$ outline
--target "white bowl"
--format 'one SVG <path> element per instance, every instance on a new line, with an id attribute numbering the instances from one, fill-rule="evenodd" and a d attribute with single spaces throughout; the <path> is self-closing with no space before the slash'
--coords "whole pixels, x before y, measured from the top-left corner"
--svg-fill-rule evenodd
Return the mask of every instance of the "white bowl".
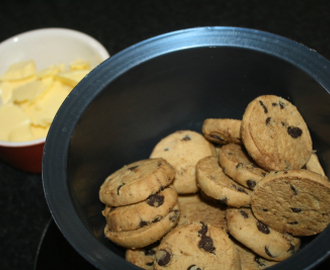
<path id="1" fill-rule="evenodd" d="M 101 44 L 91 36 L 75 30 L 60 28 L 45 28 L 30 31 L 19 34 L 1 42 L 0 45 L 0 75 L 4 74 L 10 65 L 19 62 L 29 60 L 34 60 L 38 71 L 46 68 L 53 64 L 62 63 L 68 64 L 73 61 L 79 59 L 88 60 L 91 64 L 92 69 L 108 58 L 109 54 L 102 44 Z M 23 142 L 14 142 L 0 141 L 0 158 L 15 167 L 26 171 L 40 173 L 41 169 L 42 152 L 45 138 Z"/>

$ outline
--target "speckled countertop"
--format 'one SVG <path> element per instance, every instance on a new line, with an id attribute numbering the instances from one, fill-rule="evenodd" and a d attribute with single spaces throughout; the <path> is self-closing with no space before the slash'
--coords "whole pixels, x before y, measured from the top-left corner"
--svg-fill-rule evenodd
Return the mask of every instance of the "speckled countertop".
<path id="1" fill-rule="evenodd" d="M 330 59 L 330 36 L 329 32 L 330 18 L 330 1 L 308 0 L 275 1 L 253 0 L 248 1 L 240 0 L 213 1 L 209 0 L 173 0 L 161 1 L 149 0 L 131 1 L 95 0 L 91 1 L 81 0 L 68 0 L 64 1 L 46 0 L 13 0 L 0 2 L 0 42 L 19 33 L 34 29 L 48 27 L 65 27 L 85 32 L 100 41 L 108 50 L 111 55 L 115 54 L 131 45 L 150 37 L 175 30 L 201 26 L 234 26 L 252 28 L 275 33 L 294 40 L 315 50 L 326 58 Z M 41 175 L 21 172 L 0 161 L 0 269 L 33 269 L 39 242 L 45 227 L 51 217 L 43 193 Z M 5 56 L 0 55 L 0 61 Z"/>

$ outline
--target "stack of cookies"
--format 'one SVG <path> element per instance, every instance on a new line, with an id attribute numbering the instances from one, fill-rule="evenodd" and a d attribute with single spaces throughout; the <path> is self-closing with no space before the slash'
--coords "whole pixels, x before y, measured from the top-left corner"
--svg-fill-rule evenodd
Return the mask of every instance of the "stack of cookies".
<path id="1" fill-rule="evenodd" d="M 162 139 L 154 148 L 149 159 L 136 162 L 126 166 L 109 176 L 102 185 L 100 191 L 100 199 L 106 206 L 102 213 L 106 218 L 105 236 L 115 243 L 126 248 L 126 260 L 144 269 L 220 269 L 240 269 L 245 270 L 264 269 L 284 260 L 297 252 L 301 243 L 301 237 L 318 234 L 324 230 L 330 222 L 330 183 L 324 172 L 316 154 L 313 150 L 311 137 L 305 122 L 295 106 L 283 98 L 271 95 L 259 96 L 249 103 L 241 120 L 229 119 L 206 119 L 203 124 L 202 134 L 188 130 L 177 131 Z"/>

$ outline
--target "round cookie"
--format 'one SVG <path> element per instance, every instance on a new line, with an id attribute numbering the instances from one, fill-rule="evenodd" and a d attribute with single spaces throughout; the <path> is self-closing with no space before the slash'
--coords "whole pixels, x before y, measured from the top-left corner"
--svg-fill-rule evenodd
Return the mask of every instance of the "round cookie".
<path id="1" fill-rule="evenodd" d="M 125 259 L 129 262 L 133 264 L 146 270 L 151 270 L 155 269 L 153 268 L 155 257 L 156 252 L 160 242 L 156 242 L 144 248 L 134 249 L 127 249 L 125 253 Z"/>
<path id="2" fill-rule="evenodd" d="M 237 241 L 233 241 L 237 250 L 238 250 L 240 256 L 241 262 L 241 270 L 263 270 L 272 266 L 278 263 L 279 262 L 268 260 L 266 259 L 261 257 L 249 249 L 238 242 Z"/>
<path id="3" fill-rule="evenodd" d="M 254 251 L 257 254 L 266 259 L 276 261 L 282 261 L 296 253 L 300 246 L 301 242 L 299 238 L 291 236 L 290 234 L 285 233 L 281 233 L 269 227 L 258 220 L 254 216 L 250 208 L 245 208 L 239 209 L 233 208 L 227 208 L 227 220 L 229 232 L 237 241 Z"/>
<path id="4" fill-rule="evenodd" d="M 330 183 L 327 177 L 321 175 L 304 169 L 294 170 L 274 172 L 269 173 L 263 180 L 259 182 L 254 190 L 252 197 L 251 207 L 257 219 L 277 230 L 281 232 L 287 232 L 297 236 L 304 236 L 313 235 L 321 232 L 327 227 L 330 222 Z"/>
<path id="5" fill-rule="evenodd" d="M 296 169 L 300 169 L 308 160 L 312 152 L 312 140 L 307 125 L 295 106 L 288 101 L 280 97 L 272 95 L 264 95 L 258 97 L 249 103 L 242 118 L 241 135 L 243 142 L 249 154 L 256 162 L 262 168 L 269 171 L 275 170 Z"/>
<path id="6" fill-rule="evenodd" d="M 187 269 L 191 270 L 204 269 L 219 269 L 220 265 L 222 270 L 240 270 L 240 260 L 238 252 L 233 243 L 224 231 L 216 227 L 202 223 L 195 223 L 179 225 L 166 235 L 162 240 L 156 253 L 156 259 L 154 265 L 154 270 L 165 269 L 169 270 L 174 269 Z"/>
<path id="7" fill-rule="evenodd" d="M 172 208 L 176 205 L 178 201 L 178 197 L 177 193 L 174 188 L 170 186 L 159 192 L 155 194 L 151 195 L 144 201 L 134 204 L 116 207 L 112 207 L 106 206 L 103 212 L 102 212 L 106 219 L 109 230 L 114 231 L 125 231 L 134 230 L 150 224 L 156 222 L 168 214 Z"/>
<path id="8" fill-rule="evenodd" d="M 186 194 L 198 192 L 198 188 L 196 182 L 195 167 L 197 162 L 201 159 L 207 156 L 215 156 L 216 154 L 214 146 L 204 138 L 204 136 L 194 131 L 185 130 L 175 132 L 162 139 L 154 148 L 150 156 L 152 158 L 161 157 L 165 159 L 172 165 L 175 170 L 175 180 L 173 181 L 173 185 L 179 194 Z"/>
<path id="9" fill-rule="evenodd" d="M 318 157 L 316 153 L 312 153 L 312 154 L 310 158 L 307 162 L 303 168 L 308 170 L 311 171 L 315 172 L 324 176 L 325 176 L 325 173 L 322 166 L 319 161 Z"/>
<path id="10" fill-rule="evenodd" d="M 116 244 L 123 247 L 132 249 L 145 247 L 161 239 L 165 235 L 174 227 L 176 226 L 179 218 L 180 212 L 179 204 L 176 205 L 166 216 L 154 223 L 147 225 L 135 230 L 116 232 L 109 229 L 108 225 L 105 226 L 104 231 L 105 236 L 110 240 Z"/>
<path id="11" fill-rule="evenodd" d="M 251 202 L 251 197 L 252 191 L 240 185 L 226 175 L 223 171 L 218 162 L 217 157 L 207 157 L 202 159 L 197 163 L 196 167 L 197 181 L 198 185 L 203 192 L 209 196 L 217 200 L 222 203 L 225 203 L 226 205 L 235 207 L 250 206 Z"/>
<path id="12" fill-rule="evenodd" d="M 202 132 L 206 138 L 208 140 L 214 143 L 224 145 L 222 144 L 233 143 L 242 144 L 241 136 L 240 132 L 241 124 L 241 120 L 231 119 L 213 118 L 209 118 L 204 120 L 202 128 Z"/>
<path id="13" fill-rule="evenodd" d="M 161 189 L 169 185 L 174 180 L 175 172 L 171 165 L 165 160 L 161 158 L 155 158 L 153 159 L 147 159 L 131 163 L 132 164 L 127 165 L 108 176 L 100 187 L 99 194 L 100 201 L 105 204 L 111 206 L 120 206 L 139 202 L 145 200 L 151 195 L 156 193 Z"/>
<path id="14" fill-rule="evenodd" d="M 219 150 L 219 161 L 222 168 L 224 172 L 234 180 L 240 184 L 252 190 L 253 190 L 258 181 L 260 181 L 267 173 L 266 171 L 257 166 L 251 158 L 247 154 L 244 149 L 241 145 L 231 143 L 223 146 Z"/>
<path id="15" fill-rule="evenodd" d="M 212 225 L 227 231 L 226 211 L 226 207 L 222 204 L 217 203 L 212 203 L 209 201 L 204 201 L 199 195 L 199 193 L 196 194 L 189 199 L 187 197 L 179 196 L 178 200 L 180 205 L 180 215 L 178 224 L 188 224 L 192 222 L 201 222 Z M 198 195 L 197 199 L 195 196 Z"/>

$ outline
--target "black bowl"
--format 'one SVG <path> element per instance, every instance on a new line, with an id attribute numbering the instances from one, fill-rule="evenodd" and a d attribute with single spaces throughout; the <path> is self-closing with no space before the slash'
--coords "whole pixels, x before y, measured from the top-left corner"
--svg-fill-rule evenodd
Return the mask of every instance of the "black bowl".
<path id="1" fill-rule="evenodd" d="M 105 221 L 101 214 L 103 207 L 98 198 L 99 188 L 106 176 L 126 164 L 148 157 L 156 143 L 171 132 L 182 129 L 188 129 L 200 132 L 204 118 L 241 118 L 248 103 L 257 96 L 265 94 L 274 94 L 287 99 L 297 106 L 309 126 L 314 144 L 326 173 L 330 175 L 330 127 L 330 62 L 309 48 L 288 39 L 269 33 L 249 29 L 226 27 L 206 27 L 183 30 L 162 35 L 139 43 L 121 52 L 102 63 L 77 85 L 60 108 L 49 131 L 44 150 L 42 175 L 45 195 L 53 217 L 63 234 L 75 249 L 94 266 L 100 269 L 139 269 L 124 260 L 124 249 L 119 247 L 105 239 L 103 232 Z M 317 237 L 304 238 L 302 248 L 298 253 L 270 269 L 311 269 L 327 257 L 330 250 L 330 226 Z"/>

